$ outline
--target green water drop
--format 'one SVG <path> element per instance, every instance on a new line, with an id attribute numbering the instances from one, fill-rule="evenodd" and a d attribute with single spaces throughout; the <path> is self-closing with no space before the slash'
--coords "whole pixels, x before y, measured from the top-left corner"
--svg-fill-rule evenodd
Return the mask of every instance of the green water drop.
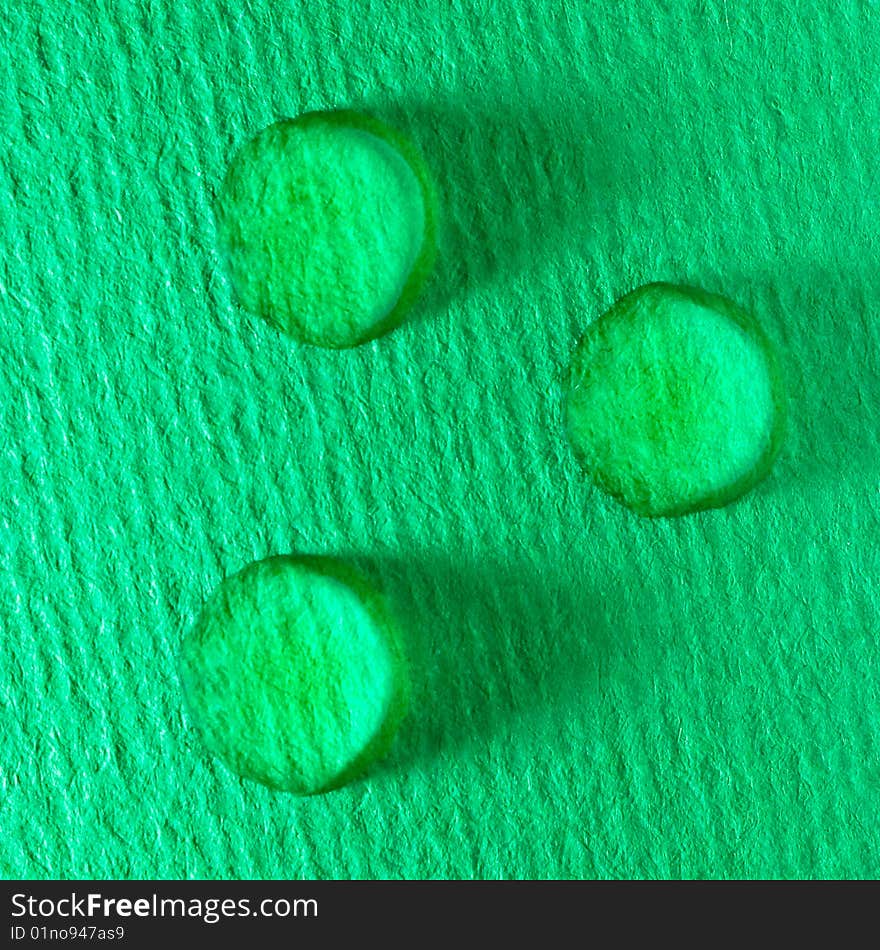
<path id="1" fill-rule="evenodd" d="M 431 271 L 436 245 L 436 200 L 430 174 L 416 149 L 404 136 L 379 121 L 354 111 L 312 112 L 268 127 L 243 147 L 231 163 L 216 204 L 218 233 L 239 302 L 248 310 L 263 317 L 300 342 L 335 348 L 355 346 L 389 331 L 406 317 Z"/>
<path id="2" fill-rule="evenodd" d="M 181 684 L 190 718 L 207 748 L 237 774 L 279 790 L 308 794 L 334 789 L 361 774 L 388 749 L 407 706 L 408 677 L 400 633 L 381 594 L 361 575 L 343 562 L 327 559 L 284 556 L 253 563 L 215 589 L 183 644 L 180 665 Z"/>
<path id="3" fill-rule="evenodd" d="M 753 487 L 767 474 L 779 450 L 784 424 L 784 398 L 777 360 L 769 341 L 752 317 L 728 299 L 696 289 L 664 284 L 643 285 L 620 300 L 587 330 L 575 351 L 569 373 L 567 397 L 567 430 L 574 451 L 596 485 L 636 512 L 651 516 L 670 516 L 725 505 Z"/>

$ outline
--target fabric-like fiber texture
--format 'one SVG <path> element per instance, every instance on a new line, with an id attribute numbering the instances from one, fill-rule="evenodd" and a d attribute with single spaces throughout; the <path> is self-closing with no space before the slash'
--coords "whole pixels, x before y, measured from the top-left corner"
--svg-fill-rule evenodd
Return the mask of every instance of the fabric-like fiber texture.
<path id="1" fill-rule="evenodd" d="M 738 5 L 728 2 L 475 0 L 285 2 L 224 0 L 91 3 L 10 4 L 0 22 L 6 143 L 0 157 L 2 443 L 6 470 L 0 484 L 0 680 L 5 726 L 0 771 L 0 869 L 8 876 L 259 877 L 876 876 L 880 873 L 880 649 L 878 645 L 880 325 L 876 4 L 850 0 Z M 413 662 L 413 709 L 379 771 L 341 791 L 301 800 L 240 780 L 204 755 L 184 717 L 175 667 L 183 635 L 218 582 L 255 559 L 290 551 L 353 557 L 375 572 L 401 611 Z M 218 252 L 212 205 L 234 152 L 262 127 L 309 110 L 345 107 L 373 113 L 411 137 L 437 178 L 442 216 L 436 274 L 412 318 L 385 338 L 346 352 L 299 347 L 236 305 Z M 734 505 L 677 519 L 642 519 L 590 487 L 566 443 L 562 381 L 582 331 L 630 289 L 657 280 L 706 288 L 755 313 L 778 346 L 790 397 L 790 434 L 769 478 Z"/>

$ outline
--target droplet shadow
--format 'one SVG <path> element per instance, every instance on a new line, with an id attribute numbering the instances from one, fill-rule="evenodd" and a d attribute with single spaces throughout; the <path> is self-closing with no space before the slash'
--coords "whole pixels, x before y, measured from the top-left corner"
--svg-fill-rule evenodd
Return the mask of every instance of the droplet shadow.
<path id="1" fill-rule="evenodd" d="M 486 749 L 497 736 L 511 733 L 517 722 L 597 693 L 617 640 L 605 617 L 602 604 L 616 593 L 612 590 L 593 591 L 578 578 L 558 576 L 524 560 L 478 563 L 440 552 L 416 555 L 409 559 L 354 557 L 356 563 L 380 582 L 395 607 L 407 635 L 413 675 L 412 709 L 388 758 L 372 769 L 368 777 L 431 767 L 439 758 Z"/>
<path id="2" fill-rule="evenodd" d="M 809 261 L 776 262 L 772 271 L 744 271 L 734 259 L 727 269 L 702 277 L 703 283 L 733 298 L 753 312 L 776 346 L 787 391 L 787 429 L 780 455 L 768 480 L 756 490 L 785 506 L 798 498 L 797 511 L 837 494 L 842 505 L 853 491 L 880 490 L 880 444 L 875 409 L 880 403 L 880 339 L 873 316 L 880 306 L 880 284 L 870 261 L 861 261 L 851 269 L 836 269 Z"/>
<path id="3" fill-rule="evenodd" d="M 420 310 L 426 315 L 479 291 L 501 287 L 528 274 L 540 279 L 541 270 L 571 253 L 586 254 L 602 236 L 622 194 L 637 180 L 642 160 L 637 149 L 624 146 L 626 131 L 605 106 L 574 91 L 536 89 L 527 100 L 501 92 L 475 93 L 466 100 L 441 96 L 428 102 L 406 100 L 367 100 L 357 106 L 407 132 L 420 148 L 437 181 L 441 208 L 437 271 L 426 291 Z"/>

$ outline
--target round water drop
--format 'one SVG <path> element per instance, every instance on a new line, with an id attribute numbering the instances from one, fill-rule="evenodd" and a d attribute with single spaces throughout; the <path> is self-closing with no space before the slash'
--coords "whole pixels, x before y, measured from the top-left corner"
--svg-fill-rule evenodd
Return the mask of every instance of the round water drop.
<path id="1" fill-rule="evenodd" d="M 366 578 L 344 563 L 332 559 L 285 556 L 256 562 L 223 582 L 212 594 L 182 646 L 180 673 L 188 714 L 207 748 L 237 774 L 279 790 L 308 794 L 334 789 L 358 776 L 387 751 L 407 707 L 408 677 L 400 633 L 382 596 Z"/>
<path id="2" fill-rule="evenodd" d="M 567 430 L 574 451 L 596 485 L 638 513 L 651 516 L 670 516 L 725 505 L 751 488 L 767 474 L 779 449 L 784 425 L 784 395 L 776 358 L 769 342 L 752 317 L 727 299 L 693 288 L 651 283 L 626 295 L 589 328 L 576 348 L 569 372 L 567 396 Z"/>
<path id="3" fill-rule="evenodd" d="M 351 347 L 379 336 L 399 324 L 408 313 L 432 269 L 435 252 L 436 202 L 431 176 L 416 149 L 405 137 L 377 120 L 355 111 L 308 113 L 267 127 L 239 151 L 228 170 L 216 206 L 219 237 L 238 299 L 245 308 L 269 321 L 298 341 L 333 348 Z"/>

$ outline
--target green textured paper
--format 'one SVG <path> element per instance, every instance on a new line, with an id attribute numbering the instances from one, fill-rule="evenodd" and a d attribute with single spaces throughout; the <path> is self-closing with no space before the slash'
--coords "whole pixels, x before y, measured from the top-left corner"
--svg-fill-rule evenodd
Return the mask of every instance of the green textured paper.
<path id="1" fill-rule="evenodd" d="M 3 739 L 0 868 L 8 876 L 310 877 L 873 876 L 880 874 L 880 649 L 878 643 L 880 452 L 879 38 L 876 3 L 487 3 L 132 3 L 11 5 L 0 20 L 5 145 L 0 157 L 2 434 L 5 468 L 0 490 Z M 184 715 L 175 669 L 181 638 L 216 583 L 254 559 L 291 550 L 354 557 L 380 577 L 410 625 L 414 665 L 411 713 L 382 767 L 349 788 L 304 801 L 238 780 L 204 752 Z M 333 106 L 369 110 L 412 136 L 436 174 L 444 213 L 438 273 L 414 316 L 385 339 L 345 353 L 298 347 L 235 305 L 217 248 L 211 205 L 232 155 L 256 131 L 284 116 Z M 591 488 L 565 442 L 561 380 L 581 331 L 629 289 L 659 279 L 727 295 L 756 317 L 778 346 L 791 398 L 788 440 L 768 480 L 732 506 L 675 520 L 642 520 Z"/>

